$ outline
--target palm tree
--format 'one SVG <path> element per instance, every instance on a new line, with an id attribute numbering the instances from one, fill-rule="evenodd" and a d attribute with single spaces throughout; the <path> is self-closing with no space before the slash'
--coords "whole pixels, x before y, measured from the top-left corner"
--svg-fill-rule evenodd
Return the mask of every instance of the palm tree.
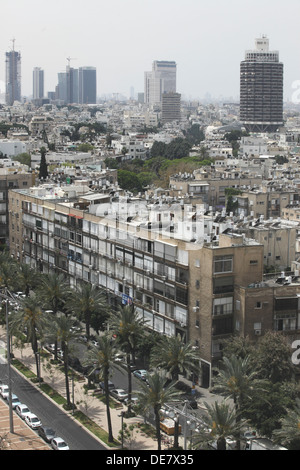
<path id="1" fill-rule="evenodd" d="M 251 359 L 249 355 L 244 358 L 240 358 L 233 355 L 230 357 L 224 357 L 223 362 L 218 370 L 218 375 L 214 378 L 215 382 L 213 387 L 213 391 L 218 392 L 225 395 L 233 400 L 235 407 L 236 414 L 239 419 L 244 406 L 253 399 L 258 392 L 264 393 L 266 390 L 266 381 L 257 378 L 257 373 L 251 365 L 250 361 Z"/>
<path id="2" fill-rule="evenodd" d="M 115 343 L 112 339 L 110 334 L 107 333 L 97 338 L 98 346 L 92 346 L 90 350 L 86 353 L 85 365 L 90 366 L 90 374 L 92 374 L 98 369 L 103 378 L 105 395 L 106 409 L 108 428 L 108 442 L 114 442 L 112 427 L 110 412 L 109 401 L 109 391 L 108 384 L 109 380 L 110 370 L 114 362 L 116 350 Z"/>
<path id="3" fill-rule="evenodd" d="M 234 408 L 224 401 L 220 403 L 216 401 L 211 405 L 205 403 L 207 414 L 202 415 L 203 426 L 198 429 L 197 437 L 193 439 L 193 446 L 197 449 L 202 448 L 203 445 L 211 445 L 216 442 L 217 446 L 217 450 L 226 450 L 226 438 L 232 438 L 239 437 L 241 427 L 245 425 L 245 421 L 237 419 L 237 415 Z"/>
<path id="4" fill-rule="evenodd" d="M 263 380 L 257 378 L 257 372 L 252 367 L 250 363 L 250 356 L 246 356 L 245 358 L 241 358 L 234 356 L 229 357 L 224 357 L 223 362 L 218 370 L 218 374 L 214 380 L 213 391 L 219 392 L 226 395 L 228 397 L 232 398 L 236 408 L 237 413 L 245 403 L 253 398 L 253 394 L 259 390 L 264 391 L 266 382 Z"/>
<path id="5" fill-rule="evenodd" d="M 71 291 L 69 282 L 62 273 L 48 273 L 43 275 L 40 279 L 39 288 L 39 292 L 45 308 L 49 309 L 53 311 L 55 317 L 59 311 L 64 311 L 66 302 Z"/>
<path id="6" fill-rule="evenodd" d="M 292 450 L 300 450 L 300 405 L 299 400 L 296 404 L 294 409 L 290 410 L 290 409 L 286 410 L 286 415 L 281 420 L 281 428 L 273 431 L 273 436 L 276 442 L 279 442 L 284 445 L 289 447 Z"/>
<path id="7" fill-rule="evenodd" d="M 180 372 L 182 374 L 192 372 L 198 373 L 200 357 L 198 351 L 193 349 L 191 343 L 184 344 L 179 334 L 178 336 L 168 337 L 163 337 L 161 340 L 152 350 L 150 361 L 151 366 L 156 367 L 161 367 L 168 371 L 171 375 L 173 381 L 178 381 Z"/>
<path id="8" fill-rule="evenodd" d="M 27 339 L 31 344 L 33 352 L 35 356 L 36 364 L 37 376 L 40 377 L 38 354 L 38 339 L 42 339 L 45 325 L 45 315 L 42 309 L 40 301 L 36 295 L 31 296 L 19 301 L 20 310 L 14 310 L 10 317 L 10 328 L 12 333 L 22 331 L 26 331 Z"/>
<path id="9" fill-rule="evenodd" d="M 131 411 L 132 378 L 130 365 L 131 357 L 134 358 L 138 341 L 144 333 L 144 320 L 139 317 L 137 311 L 132 306 L 128 305 L 119 309 L 118 311 L 111 314 L 110 319 L 110 324 L 111 330 L 116 336 L 116 340 L 121 349 L 126 355 L 126 359 L 128 382 L 128 415 Z"/>
<path id="10" fill-rule="evenodd" d="M 170 402 L 177 400 L 181 393 L 175 387 L 175 383 L 171 383 L 167 385 L 168 379 L 165 371 L 155 372 L 147 376 L 148 382 L 148 386 L 144 381 L 140 385 L 140 391 L 137 392 L 139 410 L 145 415 L 153 408 L 155 420 L 156 436 L 158 444 L 158 450 L 161 450 L 161 442 L 160 419 L 160 411 L 163 406 Z"/>
<path id="11" fill-rule="evenodd" d="M 44 308 L 52 311 L 55 318 L 59 312 L 64 310 L 68 296 L 70 292 L 70 288 L 69 283 L 66 279 L 63 274 L 52 273 L 48 273 L 41 276 L 38 288 L 38 291 Z M 54 355 L 57 360 L 57 340 L 54 341 L 55 347 Z"/>
<path id="12" fill-rule="evenodd" d="M 29 296 L 30 290 L 35 288 L 37 285 L 38 281 L 38 277 L 37 273 L 30 265 L 23 263 L 22 262 L 19 266 L 18 277 L 18 282 L 20 289 L 24 292 L 26 296 Z"/>
<path id="13" fill-rule="evenodd" d="M 2 252 L 0 256 L 0 283 L 1 287 L 5 287 L 9 290 L 13 291 L 17 288 L 18 270 L 18 265 L 15 260 L 12 259 L 6 252 Z"/>
<path id="14" fill-rule="evenodd" d="M 60 342 L 63 355 L 63 359 L 65 379 L 67 405 L 70 409 L 71 405 L 70 395 L 69 378 L 69 357 L 70 347 L 79 339 L 80 331 L 76 328 L 75 330 L 76 321 L 70 317 L 66 316 L 62 314 L 58 314 L 56 317 L 50 316 L 48 318 L 47 325 L 47 329 L 45 335 L 46 339 L 52 341 Z"/>
<path id="15" fill-rule="evenodd" d="M 90 337 L 90 327 L 92 315 L 99 313 L 100 315 L 103 311 L 107 311 L 108 307 L 104 294 L 98 289 L 93 285 L 89 283 L 84 283 L 76 287 L 76 290 L 72 294 L 68 302 L 68 306 L 69 310 L 77 316 L 79 320 L 85 321 L 86 333 L 87 339 L 91 338 Z"/>

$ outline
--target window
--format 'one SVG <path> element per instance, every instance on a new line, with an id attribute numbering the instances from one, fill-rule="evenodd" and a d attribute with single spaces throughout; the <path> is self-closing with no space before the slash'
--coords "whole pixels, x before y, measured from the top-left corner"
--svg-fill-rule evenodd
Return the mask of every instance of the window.
<path id="1" fill-rule="evenodd" d="M 257 309 L 261 309 L 262 307 L 262 303 L 263 302 L 260 301 L 256 302 L 255 307 Z"/>
<path id="2" fill-rule="evenodd" d="M 221 294 L 231 292 L 233 292 L 234 288 L 234 280 L 233 276 L 228 276 L 230 277 L 218 277 L 213 279 L 213 293 L 216 294 Z"/>
<path id="3" fill-rule="evenodd" d="M 214 273 L 231 272 L 232 272 L 233 268 L 233 256 L 231 255 L 226 255 L 224 256 L 219 256 L 214 258 Z"/>
<path id="4" fill-rule="evenodd" d="M 295 330 L 296 328 L 296 314 L 278 314 L 280 315 L 276 315 L 275 322 L 275 329 L 276 331 Z"/>
<path id="5" fill-rule="evenodd" d="M 232 314 L 233 312 L 233 298 L 231 297 L 224 297 L 226 298 L 214 299 L 213 304 L 213 315 L 216 316 L 221 315 Z"/>

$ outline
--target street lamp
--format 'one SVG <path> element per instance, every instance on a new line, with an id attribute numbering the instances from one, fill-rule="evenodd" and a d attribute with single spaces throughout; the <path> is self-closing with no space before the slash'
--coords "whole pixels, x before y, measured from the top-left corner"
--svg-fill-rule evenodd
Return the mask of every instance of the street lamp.
<path id="1" fill-rule="evenodd" d="M 5 294 L 0 294 L 5 298 L 6 302 L 5 304 L 6 308 L 5 310 L 6 316 L 6 329 L 7 351 L 7 363 L 8 379 L 9 395 L 8 400 L 9 398 L 9 410 L 10 432 L 14 434 L 13 419 L 12 399 L 11 382 L 11 361 L 10 340 L 9 328 L 8 319 L 8 300 L 9 298 L 7 294 L 7 289 L 5 286 Z"/>
<path id="2" fill-rule="evenodd" d="M 179 414 L 170 409 L 171 410 L 164 410 L 164 414 L 168 417 L 172 419 L 174 422 L 174 449 L 178 449 L 179 443 Z"/>

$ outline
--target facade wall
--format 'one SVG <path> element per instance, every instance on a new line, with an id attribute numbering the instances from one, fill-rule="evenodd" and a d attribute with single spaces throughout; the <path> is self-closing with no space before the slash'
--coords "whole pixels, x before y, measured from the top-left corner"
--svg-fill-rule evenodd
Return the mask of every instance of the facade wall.
<path id="1" fill-rule="evenodd" d="M 263 246 L 236 235 L 221 234 L 218 244 L 205 243 L 203 246 L 169 237 L 164 234 L 152 233 L 144 228 L 97 216 L 64 203 L 31 196 L 24 191 L 12 190 L 9 194 L 9 206 L 11 211 L 18 212 L 19 230 L 10 226 L 10 249 L 13 256 L 43 272 L 58 271 L 69 277 L 71 286 L 83 281 L 95 284 L 107 294 L 108 301 L 114 309 L 121 305 L 132 304 L 147 323 L 148 328 L 169 336 L 180 335 L 184 341 L 190 341 L 200 354 L 199 382 L 209 387 L 211 369 L 222 356 L 223 343 L 234 334 L 248 335 L 254 340 L 258 338 L 255 331 L 260 329 L 262 333 L 277 325 L 278 329 L 293 322 L 294 313 L 300 322 L 298 311 L 293 310 L 291 318 L 285 315 L 291 311 L 283 311 L 281 304 L 275 311 L 276 297 L 291 295 L 291 288 L 279 285 L 274 289 L 262 288 L 263 268 Z"/>

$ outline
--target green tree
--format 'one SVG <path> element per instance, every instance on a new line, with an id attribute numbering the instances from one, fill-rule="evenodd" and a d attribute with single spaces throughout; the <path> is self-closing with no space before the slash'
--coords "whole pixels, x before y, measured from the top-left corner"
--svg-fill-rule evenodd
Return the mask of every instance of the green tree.
<path id="1" fill-rule="evenodd" d="M 118 172 L 118 182 L 121 188 L 132 192 L 139 192 L 143 190 L 142 185 L 136 173 L 126 170 L 119 169 Z"/>
<path id="2" fill-rule="evenodd" d="M 130 414 L 131 410 L 132 378 L 130 364 L 132 358 L 135 363 L 135 355 L 138 342 L 144 333 L 144 321 L 139 316 L 136 310 L 131 306 L 126 306 L 121 308 L 116 312 L 112 313 L 109 320 L 110 329 L 116 336 L 116 341 L 120 348 L 126 355 L 126 360 L 128 383 L 128 395 L 129 401 L 128 410 L 128 414 Z"/>
<path id="3" fill-rule="evenodd" d="M 255 361 L 257 372 L 259 377 L 270 380 L 273 383 L 280 383 L 294 379 L 295 375 L 295 367 L 291 361 L 291 349 L 286 336 L 281 332 L 268 331 L 265 335 L 261 337 L 256 347 L 255 356 Z"/>
<path id="4" fill-rule="evenodd" d="M 235 407 L 236 415 L 240 416 L 245 407 L 251 402 L 258 392 L 264 397 L 267 402 L 266 389 L 266 381 L 257 378 L 257 371 L 252 367 L 250 355 L 244 358 L 240 358 L 235 356 L 224 357 L 217 371 L 218 373 L 214 380 L 213 391 L 224 395 L 233 400 Z"/>
<path id="5" fill-rule="evenodd" d="M 6 251 L 0 253 L 0 284 L 1 286 L 13 291 L 17 288 L 18 275 L 18 265 L 16 261 L 12 259 Z"/>
<path id="6" fill-rule="evenodd" d="M 140 391 L 137 392 L 138 401 L 139 403 L 138 408 L 145 417 L 150 410 L 154 410 L 156 435 L 158 446 L 157 450 L 161 450 L 161 441 L 160 418 L 160 411 L 163 406 L 173 401 L 177 400 L 181 393 L 175 388 L 175 383 L 166 384 L 168 381 L 167 376 L 165 371 L 161 370 L 148 375 L 148 385 L 143 382 L 140 385 Z"/>
<path id="7" fill-rule="evenodd" d="M 48 273 L 42 275 L 39 280 L 39 283 L 37 291 L 41 300 L 44 310 L 52 310 L 53 314 L 55 318 L 60 311 L 66 311 L 66 305 L 67 301 L 71 294 L 69 283 L 66 279 L 63 274 L 59 273 Z M 58 348 L 57 340 L 54 340 L 55 347 L 54 354 L 56 360 L 57 358 L 57 346 Z"/>
<path id="8" fill-rule="evenodd" d="M 103 293 L 95 286 L 89 283 L 84 283 L 77 285 L 75 290 L 70 297 L 68 301 L 68 308 L 70 312 L 75 314 L 80 321 L 84 321 L 86 330 L 86 335 L 88 340 L 90 337 L 90 331 L 91 319 L 93 315 L 107 311 L 107 304 L 106 299 Z"/>
<path id="9" fill-rule="evenodd" d="M 116 346 L 110 334 L 107 333 L 97 338 L 98 346 L 92 346 L 90 350 L 87 352 L 84 363 L 88 366 L 90 370 L 90 374 L 94 374 L 96 370 L 99 370 L 101 377 L 103 378 L 105 395 L 106 411 L 108 427 L 108 441 L 113 442 L 114 440 L 111 419 L 109 403 L 110 398 L 108 384 L 110 376 L 110 371 L 115 362 Z"/>
<path id="10" fill-rule="evenodd" d="M 163 368 L 171 374 L 172 380 L 178 381 L 180 373 L 184 374 L 193 372 L 197 374 L 199 373 L 199 365 L 200 357 L 198 351 L 194 350 L 191 343 L 187 343 L 185 344 L 179 335 L 172 337 L 162 337 L 158 344 L 153 348 L 151 352 L 150 365 L 153 367 L 159 367 Z"/>
<path id="11" fill-rule="evenodd" d="M 13 158 L 14 161 L 17 161 L 24 165 L 28 165 L 26 166 L 31 167 L 31 155 L 28 153 L 21 153 L 14 157 Z"/>
<path id="12" fill-rule="evenodd" d="M 70 391 L 69 380 L 69 351 L 78 340 L 79 339 L 80 331 L 74 328 L 75 324 L 77 327 L 75 320 L 62 314 L 55 316 L 48 317 L 45 338 L 49 341 L 60 342 L 63 355 L 63 362 L 64 368 L 65 382 L 67 405 L 68 409 L 72 408 L 71 407 Z"/>
<path id="13" fill-rule="evenodd" d="M 204 423 L 201 427 L 193 440 L 193 445 L 195 449 L 203 448 L 203 446 L 216 444 L 218 450 L 226 450 L 227 448 L 226 440 L 229 439 L 235 438 L 239 439 L 241 428 L 245 425 L 245 421 L 238 418 L 235 410 L 225 401 L 218 403 L 217 401 L 210 405 L 204 402 L 207 412 L 201 416 Z"/>
<path id="14" fill-rule="evenodd" d="M 46 149 L 47 148 L 43 147 L 40 149 L 41 157 L 39 172 L 39 179 L 46 179 L 48 176 L 48 166 L 46 160 Z"/>
<path id="15" fill-rule="evenodd" d="M 276 429 L 273 433 L 273 437 L 275 441 L 289 448 L 289 450 L 300 450 L 300 406 L 299 401 L 294 405 L 293 409 L 288 409 L 285 416 L 281 418 L 280 424 L 280 428 Z"/>
<path id="16" fill-rule="evenodd" d="M 37 295 L 33 294 L 33 295 L 24 299 L 19 302 L 20 310 L 14 310 L 10 316 L 10 329 L 12 334 L 17 333 L 20 331 L 26 331 L 27 339 L 31 344 L 32 350 L 34 354 L 36 363 L 37 376 L 40 377 L 40 373 L 38 355 L 38 340 L 43 338 L 46 317 L 42 309 L 40 300 Z"/>
<path id="17" fill-rule="evenodd" d="M 72 293 L 69 283 L 67 279 L 63 274 L 59 273 L 46 273 L 41 276 L 39 282 L 38 291 L 44 307 L 46 309 L 52 310 L 55 317 L 59 311 L 65 312 L 67 307 L 66 306 L 68 299 L 71 297 Z"/>
<path id="18" fill-rule="evenodd" d="M 39 281 L 37 280 L 39 279 L 36 270 L 29 265 L 24 263 L 19 264 L 19 269 L 17 275 L 17 281 L 19 289 L 23 291 L 27 297 L 30 293 L 30 290 L 34 290 L 37 286 Z"/>

